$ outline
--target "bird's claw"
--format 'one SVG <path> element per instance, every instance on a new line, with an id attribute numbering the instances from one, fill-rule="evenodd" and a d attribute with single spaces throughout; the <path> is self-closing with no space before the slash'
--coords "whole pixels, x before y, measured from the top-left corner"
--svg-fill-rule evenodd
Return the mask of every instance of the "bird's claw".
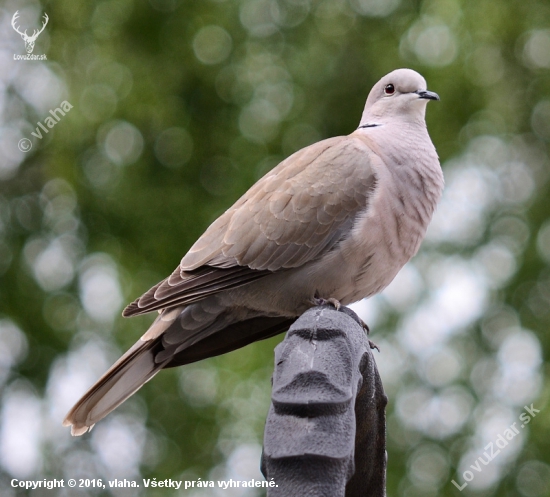
<path id="1" fill-rule="evenodd" d="M 312 300 L 314 305 L 316 306 L 320 306 L 329 304 L 333 306 L 336 310 L 337 311 L 339 311 L 341 307 L 341 303 L 336 299 L 334 298 L 330 298 L 326 299 L 318 297 L 314 297 Z"/>
<path id="2" fill-rule="evenodd" d="M 316 295 L 312 298 L 312 302 L 314 306 L 332 305 L 338 312 L 343 306 L 337 299 L 333 298 L 324 299 Z M 360 318 L 356 314 L 354 319 L 359 320 L 359 324 L 362 326 L 368 336 L 370 332 L 370 329 L 366 323 Z M 369 342 L 371 349 L 377 349 L 380 353 L 380 348 L 369 339 Z"/>
<path id="3" fill-rule="evenodd" d="M 362 326 L 368 336 L 370 333 L 370 329 L 366 323 L 360 318 L 359 318 L 361 326 Z"/>
<path id="4" fill-rule="evenodd" d="M 369 339 L 368 341 L 370 346 L 371 350 L 376 349 L 380 354 L 380 349 L 374 342 Z"/>

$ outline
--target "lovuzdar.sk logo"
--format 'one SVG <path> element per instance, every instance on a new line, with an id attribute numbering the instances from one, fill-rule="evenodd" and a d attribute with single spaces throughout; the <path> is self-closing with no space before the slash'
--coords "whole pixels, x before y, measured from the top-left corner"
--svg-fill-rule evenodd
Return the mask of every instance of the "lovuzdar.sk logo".
<path id="1" fill-rule="evenodd" d="M 16 23 L 19 16 L 19 11 L 15 11 L 17 12 L 13 15 L 11 24 L 13 28 L 17 33 L 21 35 L 25 43 L 26 55 L 20 55 L 14 54 L 14 60 L 47 60 L 47 56 L 45 54 L 37 55 L 32 54 L 35 44 L 37 38 L 42 32 L 48 23 L 49 19 L 46 13 L 44 13 L 42 26 L 41 29 L 34 29 L 32 35 L 28 35 L 26 28 L 24 32 L 19 29 Z"/>

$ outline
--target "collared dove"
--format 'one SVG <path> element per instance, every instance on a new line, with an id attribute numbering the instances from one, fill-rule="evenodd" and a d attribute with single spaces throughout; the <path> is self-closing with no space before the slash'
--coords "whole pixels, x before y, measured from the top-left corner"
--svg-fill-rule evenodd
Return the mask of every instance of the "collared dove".
<path id="1" fill-rule="evenodd" d="M 430 100 L 439 100 L 438 94 L 426 90 L 426 79 L 411 69 L 398 69 L 383 77 L 369 93 L 359 127 L 349 135 L 326 139 L 296 152 L 265 175 L 209 227 L 183 258 L 173 273 L 125 308 L 123 316 L 133 316 L 159 310 L 159 315 L 141 339 L 123 355 L 73 407 L 64 421 L 64 426 L 72 425 L 72 435 L 81 435 L 125 400 L 162 369 L 182 365 L 227 352 L 283 332 L 308 308 L 327 301 L 345 305 L 380 292 L 390 283 L 405 263 L 416 254 L 443 189 L 443 177 L 437 154 L 428 134 L 425 121 L 426 104 Z"/>

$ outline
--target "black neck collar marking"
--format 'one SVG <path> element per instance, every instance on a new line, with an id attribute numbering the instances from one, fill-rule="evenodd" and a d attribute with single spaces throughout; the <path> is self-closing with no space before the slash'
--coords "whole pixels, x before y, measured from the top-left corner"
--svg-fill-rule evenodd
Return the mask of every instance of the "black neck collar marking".
<path id="1" fill-rule="evenodd" d="M 381 126 L 381 124 L 364 124 L 366 125 L 359 126 L 358 129 L 368 128 Z"/>

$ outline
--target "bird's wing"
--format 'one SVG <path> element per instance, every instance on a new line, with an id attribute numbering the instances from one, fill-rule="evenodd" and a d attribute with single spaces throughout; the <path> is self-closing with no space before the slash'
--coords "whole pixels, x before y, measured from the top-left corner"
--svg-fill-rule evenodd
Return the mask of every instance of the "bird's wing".
<path id="1" fill-rule="evenodd" d="M 213 223 L 191 248 L 172 275 L 151 289 L 124 310 L 125 317 L 175 305 L 187 304 L 223 290 L 236 287 L 274 272 L 298 267 L 326 252 L 348 235 L 357 214 L 365 210 L 376 187 L 376 177 L 371 166 L 373 153 L 364 142 L 353 136 L 330 138 L 298 151 L 281 163 L 255 184 L 229 209 Z"/>

